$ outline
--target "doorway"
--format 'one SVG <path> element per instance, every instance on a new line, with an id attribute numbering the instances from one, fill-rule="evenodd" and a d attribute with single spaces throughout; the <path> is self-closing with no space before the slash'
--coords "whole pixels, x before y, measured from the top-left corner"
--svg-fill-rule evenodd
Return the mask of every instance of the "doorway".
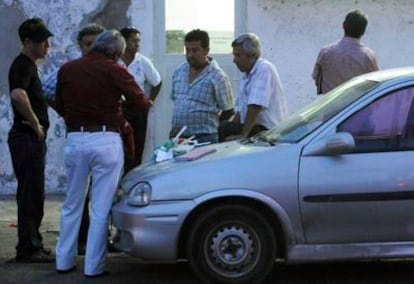
<path id="1" fill-rule="evenodd" d="M 170 98 L 172 74 L 179 64 L 185 62 L 184 45 L 184 35 L 191 30 L 199 28 L 208 31 L 210 36 L 210 56 L 214 58 L 231 79 L 233 91 L 237 88 L 239 74 L 233 62 L 231 43 L 235 36 L 246 31 L 245 25 L 246 13 L 246 0 L 191 0 L 156 0 L 154 4 L 154 62 L 160 73 L 163 83 L 162 88 L 153 108 L 155 119 L 153 130 L 147 139 L 144 154 L 144 160 L 148 160 L 152 155 L 154 149 L 168 139 L 168 134 L 171 126 L 172 108 L 172 102 Z"/>

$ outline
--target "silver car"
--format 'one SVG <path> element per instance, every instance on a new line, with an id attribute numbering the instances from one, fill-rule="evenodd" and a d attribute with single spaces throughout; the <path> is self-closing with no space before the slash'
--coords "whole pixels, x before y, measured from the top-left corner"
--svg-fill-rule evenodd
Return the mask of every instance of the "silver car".
<path id="1" fill-rule="evenodd" d="M 121 183 L 112 211 L 113 221 L 117 229 L 116 246 L 124 252 L 148 262 L 173 262 L 186 259 L 198 278 L 208 283 L 258 283 L 266 277 L 278 259 L 288 263 L 414 257 L 414 68 L 400 68 L 367 74 L 348 81 L 285 120 L 277 127 L 248 139 L 204 146 L 198 149 L 215 151 L 204 156 L 186 161 L 177 159 L 143 165 L 128 173 Z"/>

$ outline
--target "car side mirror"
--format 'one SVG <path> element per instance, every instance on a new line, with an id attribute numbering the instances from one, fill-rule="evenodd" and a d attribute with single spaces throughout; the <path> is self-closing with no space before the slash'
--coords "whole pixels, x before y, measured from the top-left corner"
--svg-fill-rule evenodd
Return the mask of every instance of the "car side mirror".
<path id="1" fill-rule="evenodd" d="M 353 137 L 350 133 L 346 132 L 338 132 L 331 135 L 329 135 L 311 143 L 307 146 L 305 148 L 303 152 L 303 156 L 334 156 L 349 153 L 353 151 L 355 147 L 355 141 Z"/>

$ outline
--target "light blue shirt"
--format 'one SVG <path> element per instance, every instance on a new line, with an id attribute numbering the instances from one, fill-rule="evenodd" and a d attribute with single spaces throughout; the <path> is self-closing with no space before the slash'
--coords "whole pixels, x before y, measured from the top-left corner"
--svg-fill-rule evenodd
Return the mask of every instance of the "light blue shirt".
<path id="1" fill-rule="evenodd" d="M 56 88 L 57 82 L 58 69 L 55 69 L 44 81 L 42 84 L 42 87 L 43 93 L 47 100 L 52 101 L 56 100 L 55 99 Z"/>
<path id="2" fill-rule="evenodd" d="M 248 105 L 258 105 L 262 107 L 262 111 L 259 113 L 255 124 L 261 125 L 269 129 L 270 129 L 280 123 L 280 121 L 286 117 L 288 112 L 287 105 L 279 76 L 275 66 L 269 61 L 262 58 L 258 58 L 250 72 L 242 76 L 240 83 L 239 93 L 237 98 L 236 109 L 240 114 L 241 122 L 244 124 L 247 114 Z"/>

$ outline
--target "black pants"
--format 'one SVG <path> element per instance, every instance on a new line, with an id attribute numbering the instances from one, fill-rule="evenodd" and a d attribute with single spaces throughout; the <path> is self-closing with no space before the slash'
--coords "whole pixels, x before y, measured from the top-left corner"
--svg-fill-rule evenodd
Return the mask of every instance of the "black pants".
<path id="1" fill-rule="evenodd" d="M 42 238 L 39 230 L 44 213 L 44 202 L 45 198 L 44 183 L 45 176 L 44 172 L 45 168 L 45 163 L 46 145 L 45 141 L 39 141 L 33 131 L 17 131 L 12 129 L 9 133 L 8 143 L 11 155 L 14 172 L 18 183 L 16 196 L 18 221 L 18 242 L 16 248 L 16 257 L 22 257 L 29 256 L 43 247 Z"/>
<path id="2" fill-rule="evenodd" d="M 141 112 L 131 115 L 130 113 L 125 115 L 133 130 L 134 141 L 135 147 L 135 159 L 131 160 L 125 159 L 124 164 L 124 174 L 125 174 L 135 167 L 141 164 L 144 147 L 145 143 L 147 126 L 147 121 L 148 111 L 142 110 Z"/>
<path id="3" fill-rule="evenodd" d="M 232 122 L 233 121 L 222 121 L 220 124 L 218 132 L 219 132 L 219 142 L 224 142 L 228 136 L 241 134 L 242 130 L 243 130 L 244 124 Z M 249 137 L 253 136 L 262 131 L 267 130 L 267 128 L 261 125 L 254 125 L 248 136 Z"/>

